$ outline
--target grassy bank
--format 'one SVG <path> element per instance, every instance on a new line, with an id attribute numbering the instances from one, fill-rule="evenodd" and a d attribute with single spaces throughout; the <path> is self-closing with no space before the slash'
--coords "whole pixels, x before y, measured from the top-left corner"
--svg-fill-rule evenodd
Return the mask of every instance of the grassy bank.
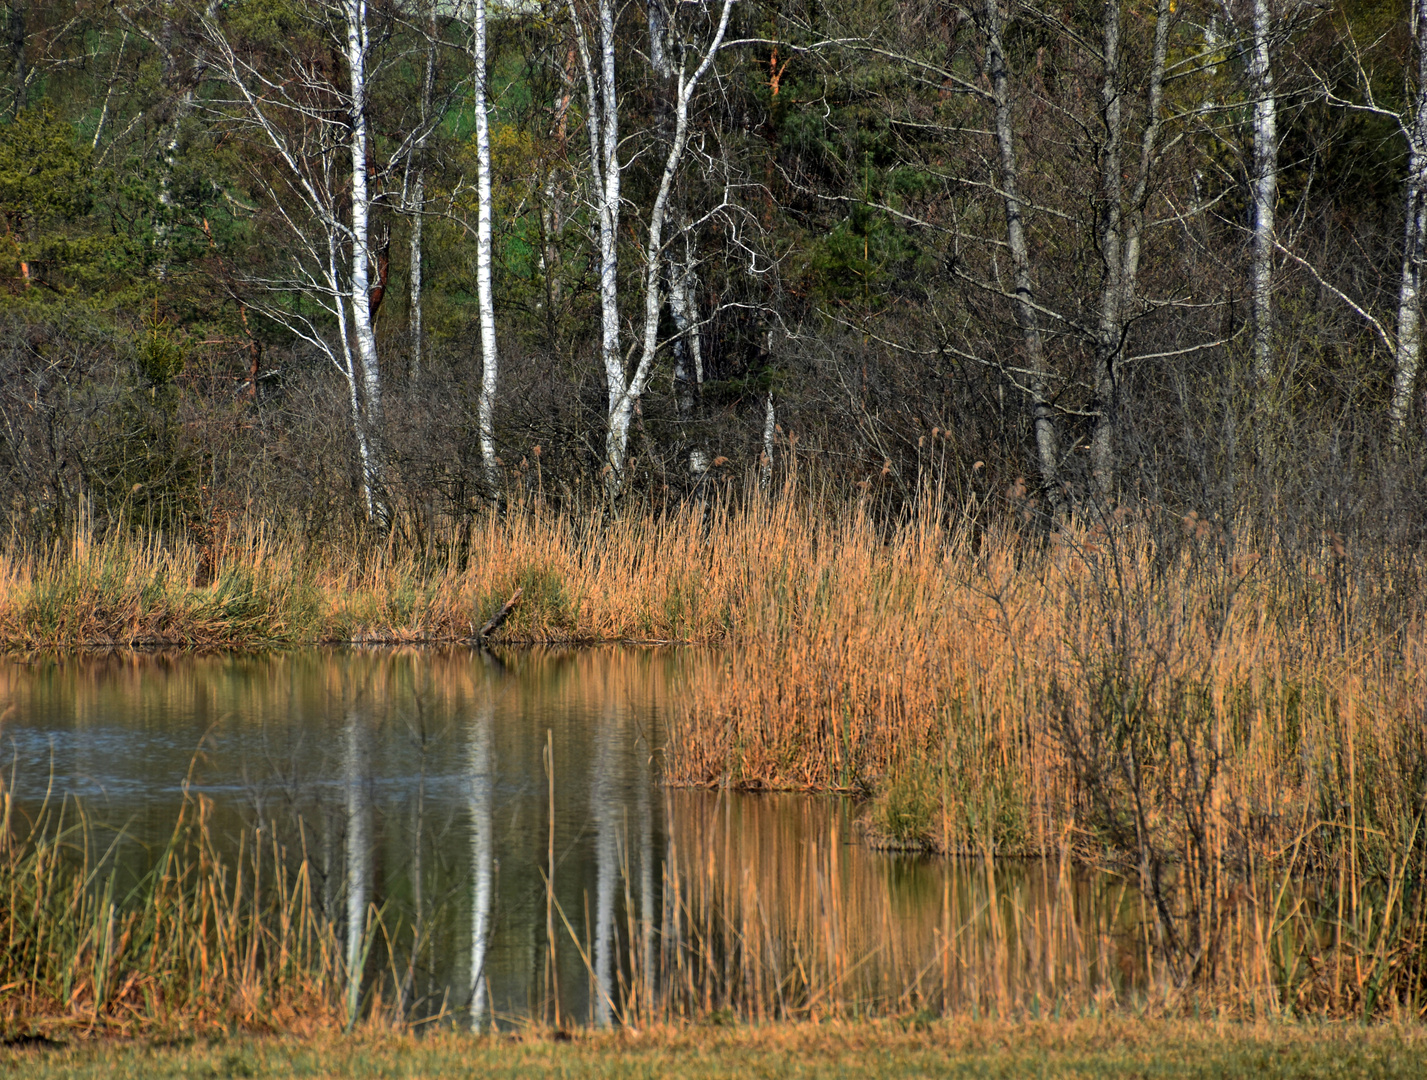
<path id="1" fill-rule="evenodd" d="M 520 589 L 520 599 L 500 629 L 503 640 L 556 642 L 637 639 L 712 641 L 725 636 L 739 587 L 712 575 L 702 529 L 688 519 L 578 520 L 536 508 L 487 519 L 429 552 L 372 543 L 348 549 L 306 546 L 300 539 L 254 525 L 207 547 L 120 534 L 99 541 L 82 534 L 56 551 L 0 553 L 0 647 L 13 651 L 119 646 L 247 647 L 328 642 L 411 642 L 469 640 Z M 742 530 L 725 517 L 713 527 L 730 538 Z"/>
<path id="2" fill-rule="evenodd" d="M 558 1042 L 544 1034 L 479 1038 L 452 1032 L 420 1038 L 367 1033 L 352 1037 L 234 1039 L 178 1045 L 92 1042 L 59 1047 L 0 1048 L 0 1067 L 37 1080 L 95 1077 L 365 1077 L 676 1078 L 698 1080 L 738 1076 L 819 1078 L 872 1077 L 1137 1077 L 1141 1078 L 1292 1077 L 1298 1080 L 1417 1077 L 1427 1070 L 1427 1042 L 1420 1027 L 1331 1027 L 1133 1020 L 1049 1022 L 962 1021 L 928 1024 L 872 1022 L 724 1029 L 701 1026 L 606 1034 L 582 1033 Z"/>

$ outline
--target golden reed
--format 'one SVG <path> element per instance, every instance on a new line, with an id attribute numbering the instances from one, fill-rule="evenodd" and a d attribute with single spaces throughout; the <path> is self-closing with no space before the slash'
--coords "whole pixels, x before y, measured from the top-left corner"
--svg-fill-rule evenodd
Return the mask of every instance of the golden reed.
<path id="1" fill-rule="evenodd" d="M 60 551 L 0 555 L 0 637 L 11 650 L 157 642 L 223 647 L 273 642 L 458 640 L 469 637 L 519 588 L 522 599 L 497 636 L 508 641 L 660 640 L 725 646 L 722 664 L 695 677 L 671 730 L 664 773 L 672 784 L 851 792 L 871 798 L 865 833 L 873 842 L 960 854 L 1070 857 L 1120 869 L 1141 893 L 1146 945 L 1176 989 L 1242 980 L 1242 943 L 1251 943 L 1275 1007 L 1351 1012 L 1427 1008 L 1427 741 L 1422 716 L 1424 653 L 1422 560 L 1413 552 L 1358 552 L 1329 530 L 1290 545 L 1226 523 L 1130 512 L 1050 530 L 1024 527 L 1014 514 L 948 517 L 933 492 L 898 524 L 792 489 L 736 505 L 611 520 L 565 516 L 536 503 L 488 517 L 425 553 L 390 546 L 315 550 L 260 526 L 233 532 L 218 551 L 81 535 Z"/>

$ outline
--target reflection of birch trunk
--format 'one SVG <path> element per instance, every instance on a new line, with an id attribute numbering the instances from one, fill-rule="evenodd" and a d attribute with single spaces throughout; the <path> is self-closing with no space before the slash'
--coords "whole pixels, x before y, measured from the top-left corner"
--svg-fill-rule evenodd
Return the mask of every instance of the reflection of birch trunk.
<path id="1" fill-rule="evenodd" d="M 618 809 L 616 797 L 618 786 L 615 774 L 614 719 L 607 716 L 597 736 L 592 792 L 596 825 L 596 913 L 594 951 L 594 1023 L 599 1027 L 608 1027 L 612 1020 L 611 1004 L 614 992 L 615 906 L 618 869 Z"/>
<path id="2" fill-rule="evenodd" d="M 640 765 L 637 780 L 636 810 L 639 821 L 640 919 L 644 1005 L 648 1016 L 653 1017 L 655 1002 L 655 966 L 653 954 L 655 935 L 654 858 L 651 797 L 652 781 L 650 764 L 652 751 L 647 746 L 639 758 Z"/>
<path id="3" fill-rule="evenodd" d="M 344 776 L 346 787 L 346 865 L 347 876 L 345 956 L 347 973 L 346 1022 L 349 1029 L 355 1024 L 360 1006 L 365 949 L 365 924 L 370 892 L 370 844 L 365 769 L 365 754 L 360 717 L 353 711 L 348 713 L 345 737 Z"/>
<path id="4" fill-rule="evenodd" d="M 1404 247 L 1399 289 L 1394 385 L 1389 414 L 1391 440 L 1400 446 L 1405 436 L 1421 360 L 1421 274 L 1427 240 L 1427 0 L 1416 0 L 1411 10 L 1414 17 L 1418 67 L 1418 81 L 1408 133 L 1408 169 L 1405 198 Z"/>
<path id="5" fill-rule="evenodd" d="M 494 873 L 492 802 L 493 765 L 492 758 L 492 708 L 488 705 L 476 712 L 472 724 L 469 755 L 470 760 L 472 833 L 472 871 L 473 893 L 470 979 L 472 988 L 471 1027 L 478 1032 L 485 1026 L 489 1010 L 485 973 L 490 934 Z"/>
<path id="6" fill-rule="evenodd" d="M 1015 316 L 1020 334 L 1026 368 L 1030 368 L 1029 389 L 1042 487 L 1052 508 L 1059 511 L 1062 500 L 1059 477 L 1059 454 L 1052 410 L 1047 390 L 1044 349 L 1035 299 L 1019 184 L 1019 169 L 1015 154 L 1013 117 L 1011 110 L 1008 69 L 1002 43 L 999 0 L 986 0 L 987 70 L 991 85 L 998 156 L 998 175 L 1004 203 L 1008 252 L 1011 258 Z"/>

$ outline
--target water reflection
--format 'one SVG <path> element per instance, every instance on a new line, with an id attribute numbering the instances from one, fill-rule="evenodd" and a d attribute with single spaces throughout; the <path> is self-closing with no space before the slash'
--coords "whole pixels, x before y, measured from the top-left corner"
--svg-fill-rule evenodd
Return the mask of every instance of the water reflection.
<path id="1" fill-rule="evenodd" d="M 212 800 L 214 826 L 236 846 L 245 831 L 260 826 L 310 857 L 324 914 L 340 932 L 347 1014 L 354 1021 L 377 1000 L 413 1019 L 455 1020 L 475 1028 L 522 1019 L 605 1025 L 631 1018 L 730 1009 L 756 1018 L 856 1008 L 1050 1008 L 1134 992 L 1143 973 L 1133 893 L 1114 878 L 1078 878 L 1058 864 L 966 864 L 885 855 L 854 843 L 850 807 L 833 800 L 666 791 L 656 785 L 664 720 L 699 655 L 645 650 L 534 651 L 495 657 L 470 651 L 304 651 L 256 657 L 93 657 L 0 668 L 0 736 L 19 807 L 34 810 L 48 787 L 83 798 L 93 819 L 109 825 L 91 838 L 140 871 L 171 830 L 186 787 Z"/>
<path id="2" fill-rule="evenodd" d="M 471 848 L 472 912 L 470 983 L 472 988 L 470 1013 L 472 1029 L 478 1030 L 483 1027 L 488 1015 L 488 996 L 485 975 L 485 960 L 491 932 L 490 922 L 495 872 L 493 834 L 492 795 L 494 779 L 491 748 L 493 709 L 488 703 L 475 709 L 471 723 L 470 750 L 472 838 Z"/>

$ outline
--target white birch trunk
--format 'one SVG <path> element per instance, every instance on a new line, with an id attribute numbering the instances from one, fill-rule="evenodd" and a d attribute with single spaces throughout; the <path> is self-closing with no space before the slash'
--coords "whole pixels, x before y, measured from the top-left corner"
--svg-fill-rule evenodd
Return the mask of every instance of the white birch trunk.
<path id="1" fill-rule="evenodd" d="M 646 7 L 649 41 L 650 66 L 658 77 L 667 78 L 673 72 L 667 53 L 666 42 L 668 27 L 668 15 L 664 7 L 663 0 L 647 0 Z"/>
<path id="2" fill-rule="evenodd" d="M 1094 489 L 1102 499 L 1112 496 L 1114 484 L 1113 431 L 1117 402 L 1115 362 L 1120 350 L 1121 250 L 1121 160 L 1122 138 L 1119 42 L 1120 34 L 1120 0 L 1105 0 L 1102 29 L 1103 71 L 1101 87 L 1101 114 L 1104 141 L 1100 154 L 1100 186 L 1097 211 L 1096 236 L 1102 259 L 1102 276 L 1093 378 L 1096 409 L 1098 413 L 1091 441 L 1091 466 Z"/>
<path id="3" fill-rule="evenodd" d="M 776 414 L 773 390 L 766 392 L 764 407 L 763 448 L 760 463 L 760 486 L 764 491 L 770 490 L 773 476 L 773 465 L 775 444 L 774 439 L 776 428 Z"/>
<path id="4" fill-rule="evenodd" d="M 1015 314 L 1022 341 L 1025 363 L 1033 373 L 1030 380 L 1032 415 L 1042 487 L 1053 510 L 1060 511 L 1063 501 L 1059 475 L 1059 450 L 1052 409 L 1046 388 L 1046 370 L 1043 342 L 1035 301 L 1028 246 L 1025 235 L 1022 203 L 1019 197 L 1019 171 L 1014 148 L 1014 130 L 1009 91 L 1009 74 L 1002 44 L 999 0 L 987 0 L 984 7 L 987 29 L 987 64 L 992 90 L 1000 185 L 1004 201 L 1008 250 L 1011 256 Z"/>
<path id="5" fill-rule="evenodd" d="M 1253 225 L 1252 264 L 1251 268 L 1254 324 L 1254 377 L 1261 386 L 1266 386 L 1273 377 L 1272 334 L 1272 290 L 1278 151 L 1276 127 L 1276 108 L 1269 42 L 1271 23 L 1267 0 L 1253 0 L 1253 41 L 1250 59 L 1250 81 L 1255 95 L 1253 133 L 1254 166 L 1251 190 Z"/>
<path id="6" fill-rule="evenodd" d="M 735 0 L 724 0 L 718 25 L 693 72 L 687 76 L 682 58 L 675 71 L 674 133 L 664 164 L 658 190 L 648 218 L 645 246 L 644 284 L 645 288 L 641 351 L 634 374 L 618 398 L 611 392 L 609 442 L 610 494 L 617 497 L 622 482 L 629 427 L 635 405 L 642 395 L 652 373 L 658 342 L 659 317 L 663 304 L 660 269 L 663 259 L 664 231 L 671 192 L 689 139 L 689 109 L 696 89 L 711 67 L 726 34 Z"/>
<path id="7" fill-rule="evenodd" d="M 619 335 L 617 242 L 620 205 L 620 173 L 614 45 L 615 11 L 611 0 L 599 0 L 601 62 L 596 70 L 586 34 L 573 1 L 567 1 L 586 82 L 591 169 L 599 195 L 597 202 L 600 240 L 601 354 L 606 376 L 608 408 L 604 472 L 606 495 L 612 502 L 618 498 L 623 486 L 629 430 L 636 407 L 652 373 L 658 341 L 659 314 L 664 300 L 660 281 L 664 242 L 663 233 L 673 183 L 687 146 L 689 105 L 695 90 L 712 65 L 726 33 L 734 0 L 724 0 L 719 22 L 694 71 L 688 75 L 683 56 L 675 68 L 674 132 L 647 222 L 643 272 L 645 295 L 639 359 L 633 373 L 627 375 L 621 353 Z"/>
<path id="8" fill-rule="evenodd" d="M 590 165 L 595 188 L 599 236 L 599 288 L 601 315 L 601 360 L 606 375 L 609 425 L 606 438 L 605 485 L 611 497 L 617 496 L 623 475 L 625 440 L 616 436 L 627 387 L 620 346 L 618 299 L 618 259 L 617 248 L 620 207 L 621 166 L 618 159 L 618 103 L 615 80 L 615 12 L 613 0 L 599 0 L 597 11 L 600 31 L 598 67 L 573 0 L 567 2 L 586 85 L 587 110 L 586 125 L 590 142 Z M 628 417 L 622 421 L 627 433 Z"/>
<path id="9" fill-rule="evenodd" d="M 678 335 L 673 344 L 674 360 L 674 388 L 680 424 L 686 431 L 694 422 L 703 382 L 703 368 L 697 304 L 693 283 L 694 259 L 690 250 L 686 263 L 680 267 L 671 257 L 667 266 L 670 309 Z M 688 457 L 689 471 L 695 482 L 709 469 L 709 455 L 691 439 Z"/>
<path id="10" fill-rule="evenodd" d="M 429 24 L 425 76 L 423 81 L 420 116 L 421 132 L 413 151 L 415 162 L 415 175 L 408 207 L 413 214 L 409 262 L 409 302 L 410 377 L 413 382 L 420 382 L 424 358 L 423 282 L 425 187 L 425 154 L 430 132 L 430 120 L 436 72 L 436 0 L 428 0 Z"/>
<path id="11" fill-rule="evenodd" d="M 423 236 L 425 193 L 424 168 L 418 170 L 412 186 L 411 206 L 413 213 L 409 261 L 409 327 L 410 349 L 410 378 L 413 383 L 421 382 L 423 363 Z"/>
<path id="12" fill-rule="evenodd" d="M 160 252 L 155 275 L 160 283 L 167 281 L 171 253 L 173 225 L 177 212 L 173 191 L 173 178 L 176 168 L 183 123 L 192 113 L 197 101 L 197 89 L 207 69 L 206 55 L 201 50 L 196 53 L 182 90 L 174 104 L 173 111 L 160 134 L 157 188 L 161 211 L 154 223 L 155 242 Z M 219 7 L 219 0 L 207 0 L 205 20 L 214 20 Z M 169 50 L 166 56 L 166 63 L 176 65 L 176 59 Z M 166 46 L 170 35 L 166 33 L 163 40 Z M 96 147 L 100 132 L 96 129 L 95 141 Z M 108 100 L 106 96 L 105 107 L 107 111 Z"/>
<path id="13" fill-rule="evenodd" d="M 474 108 L 475 113 L 478 173 L 477 286 L 482 352 L 482 382 L 478 405 L 478 426 L 485 485 L 488 497 L 495 501 L 499 496 L 499 475 L 496 457 L 493 422 L 498 376 L 498 361 L 492 283 L 492 214 L 490 132 L 486 89 L 487 75 L 487 37 L 486 0 L 475 0 L 473 16 Z"/>
<path id="14" fill-rule="evenodd" d="M 368 457 L 364 465 L 366 486 L 376 517 L 384 522 L 390 517 L 382 492 L 382 456 L 381 452 L 382 394 L 376 341 L 370 307 L 372 251 L 370 240 L 370 195 L 368 185 L 368 137 L 366 120 L 369 35 L 366 0 L 344 0 L 347 35 L 347 56 L 349 71 L 349 127 L 351 166 L 351 312 L 357 367 L 361 379 L 364 426 Z"/>
<path id="15" fill-rule="evenodd" d="M 1421 360 L 1421 276 L 1427 232 L 1427 0 L 1417 0 L 1411 7 L 1418 58 L 1418 79 L 1408 140 L 1409 157 L 1405 199 L 1404 245 L 1399 289 L 1394 384 L 1389 415 L 1389 433 L 1394 445 L 1400 446 L 1405 439 Z"/>
<path id="16" fill-rule="evenodd" d="M 248 129 L 271 150 L 279 178 L 264 182 L 264 195 L 277 221 L 287 230 L 286 273 L 247 278 L 256 292 L 276 299 L 251 305 L 328 358 L 346 381 L 354 436 L 360 464 L 362 497 L 368 520 L 390 521 L 382 490 L 383 462 L 380 377 L 372 315 L 368 140 L 365 119 L 369 48 L 366 0 L 342 0 L 331 7 L 341 11 L 349 84 L 271 79 L 247 55 L 239 56 L 220 22 L 223 6 L 213 1 L 201 17 L 207 66 L 235 92 L 233 121 Z M 340 155 L 331 152 L 332 113 L 326 101 L 342 101 L 350 144 L 351 218 L 344 218 L 348 178 Z M 288 302 L 294 294 L 304 297 L 323 313 L 317 317 Z"/>
<path id="17" fill-rule="evenodd" d="M 374 520 L 377 515 L 377 493 L 372 479 L 376 466 L 367 434 L 367 425 L 361 402 L 361 383 L 348 329 L 347 303 L 340 285 L 338 233 L 334 230 L 328 230 L 328 274 L 337 326 L 339 331 L 340 358 L 335 361 L 345 380 L 348 390 L 348 402 L 354 437 L 357 444 L 361 477 L 360 486 L 367 520 Z"/>

